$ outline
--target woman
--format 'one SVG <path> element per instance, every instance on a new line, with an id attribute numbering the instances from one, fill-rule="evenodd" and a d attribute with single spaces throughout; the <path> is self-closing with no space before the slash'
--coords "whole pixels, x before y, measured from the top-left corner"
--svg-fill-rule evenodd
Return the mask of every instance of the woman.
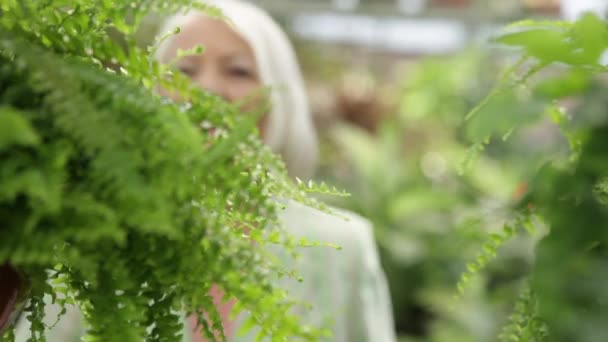
<path id="1" fill-rule="evenodd" d="M 269 87 L 271 110 L 258 123 L 263 141 L 284 158 L 289 174 L 300 179 L 307 179 L 313 174 L 317 153 L 317 143 L 299 67 L 293 50 L 286 36 L 270 16 L 251 4 L 234 0 L 224 0 L 214 2 L 232 22 L 233 26 L 196 12 L 177 15 L 168 19 L 160 30 L 161 35 L 180 26 L 180 33 L 165 41 L 158 51 L 157 58 L 164 63 L 174 60 L 178 49 L 189 49 L 202 44 L 205 49 L 203 55 L 183 57 L 175 65 L 197 85 L 231 102 L 245 101 L 246 110 L 260 101 L 250 101 L 251 94 L 262 94 L 262 87 Z M 313 248 L 305 250 L 295 266 L 305 280 L 301 283 L 287 280 L 281 284 L 294 298 L 313 304 L 312 311 L 301 310 L 297 313 L 306 323 L 322 324 L 327 317 L 332 318 L 332 341 L 356 342 L 360 341 L 389 342 L 395 340 L 388 291 L 378 258 L 369 222 L 348 213 L 342 213 L 350 217 L 349 221 L 291 202 L 280 216 L 281 222 L 290 234 L 305 237 L 311 240 L 335 243 L 343 247 L 340 251 L 327 248 Z M 252 341 L 256 335 L 235 336 L 232 324 L 226 324 L 227 333 L 232 341 Z M 229 304 L 219 308 L 224 313 L 229 310 Z"/>

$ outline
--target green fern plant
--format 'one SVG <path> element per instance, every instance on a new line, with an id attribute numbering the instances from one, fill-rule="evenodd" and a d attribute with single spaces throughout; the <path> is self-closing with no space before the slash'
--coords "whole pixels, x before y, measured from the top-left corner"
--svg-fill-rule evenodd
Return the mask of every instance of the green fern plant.
<path id="1" fill-rule="evenodd" d="M 294 273 L 268 261 L 265 245 L 279 244 L 290 250 L 299 244 L 279 229 L 276 215 L 285 197 L 322 207 L 305 196 L 316 186 L 298 187 L 287 178 L 284 165 L 256 138 L 254 117 L 240 114 L 236 108 L 191 86 L 186 78 L 157 63 L 150 56 L 155 48 L 143 49 L 135 45 L 134 33 L 146 12 L 170 13 L 191 5 L 188 1 L 134 0 L 48 0 L 6 0 L 0 6 L 0 222 L 0 264 L 8 263 L 26 275 L 30 287 L 24 315 L 31 321 L 32 341 L 44 341 L 44 295 L 63 306 L 74 303 L 83 312 L 87 327 L 86 341 L 171 341 L 180 338 L 182 314 L 197 314 L 200 329 L 210 339 L 225 339 L 219 315 L 207 293 L 215 283 L 251 313 L 251 318 L 260 328 L 260 337 L 272 336 L 273 340 L 318 340 L 322 330 L 300 324 L 288 311 L 297 304 L 272 284 L 277 276 Z M 173 103 L 155 94 L 157 85 L 182 94 L 189 104 Z M 197 7 L 214 16 L 222 16 L 217 9 L 197 3 Z M 211 126 L 222 134 L 210 134 L 204 129 Z M 13 333 L 9 330 L 3 338 L 10 340 Z M 333 192 L 323 186 L 318 190 Z"/>
<path id="2" fill-rule="evenodd" d="M 509 342 L 540 341 L 549 341 L 547 328 L 543 320 L 538 316 L 537 299 L 533 292 L 527 287 L 525 287 L 514 306 L 513 312 L 506 326 L 504 326 L 499 336 L 500 341 Z"/>
<path id="3" fill-rule="evenodd" d="M 525 230 L 531 235 L 535 235 L 535 230 L 531 213 L 527 212 L 518 216 L 511 222 L 505 223 L 500 231 L 495 233 L 491 233 L 483 244 L 481 252 L 477 255 L 475 259 L 466 264 L 466 271 L 461 275 L 457 284 L 457 288 L 459 295 L 464 294 L 472 278 L 484 270 L 490 262 L 496 258 L 500 248 L 506 243 L 518 234 L 520 230 Z"/>

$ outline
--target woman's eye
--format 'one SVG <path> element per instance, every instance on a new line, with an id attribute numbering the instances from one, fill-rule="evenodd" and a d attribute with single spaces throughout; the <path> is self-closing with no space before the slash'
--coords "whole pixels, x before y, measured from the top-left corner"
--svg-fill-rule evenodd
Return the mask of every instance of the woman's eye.
<path id="1" fill-rule="evenodd" d="M 195 70 L 194 68 L 185 66 L 178 66 L 178 70 L 185 75 L 189 77 L 193 77 L 194 76 L 196 71 Z"/>
<path id="2" fill-rule="evenodd" d="M 249 78 L 253 77 L 253 73 L 248 69 L 239 67 L 231 67 L 233 68 L 229 68 L 229 74 L 232 76 L 242 78 Z"/>

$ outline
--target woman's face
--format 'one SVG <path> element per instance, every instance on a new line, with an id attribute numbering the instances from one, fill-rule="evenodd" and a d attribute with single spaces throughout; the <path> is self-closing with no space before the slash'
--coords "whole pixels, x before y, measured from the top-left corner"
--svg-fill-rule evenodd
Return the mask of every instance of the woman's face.
<path id="1" fill-rule="evenodd" d="M 176 57 L 178 49 L 187 50 L 199 45 L 204 46 L 204 53 L 194 56 L 185 56 L 176 61 L 177 68 L 191 79 L 196 85 L 217 95 L 229 102 L 241 102 L 241 109 L 246 111 L 260 109 L 263 97 L 262 84 L 260 79 L 254 54 L 248 43 L 228 25 L 222 21 L 202 16 L 189 19 L 185 24 L 180 25 L 180 33 L 173 37 L 165 54 L 162 58 L 162 62 L 169 62 Z M 262 136 L 264 132 L 263 118 L 258 125 Z"/>

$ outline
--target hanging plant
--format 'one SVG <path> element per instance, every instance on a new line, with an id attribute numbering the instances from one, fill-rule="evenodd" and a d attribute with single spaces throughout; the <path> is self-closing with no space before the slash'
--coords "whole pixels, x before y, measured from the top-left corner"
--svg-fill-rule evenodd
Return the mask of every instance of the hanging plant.
<path id="1" fill-rule="evenodd" d="M 180 336 L 183 315 L 197 315 L 200 329 L 209 339 L 224 338 L 220 318 L 208 292 L 214 283 L 249 311 L 262 336 L 272 336 L 274 340 L 318 340 L 319 329 L 302 325 L 287 312 L 295 303 L 273 284 L 275 277 L 291 272 L 269 261 L 266 246 L 277 243 L 292 251 L 296 243 L 278 228 L 276 215 L 285 197 L 316 205 L 304 194 L 315 187 L 295 186 L 287 177 L 283 164 L 256 138 L 254 117 L 240 114 L 236 108 L 193 87 L 185 77 L 153 61 L 154 47 L 142 49 L 135 44 L 134 31 L 147 12 L 170 13 L 187 6 L 190 1 L 132 0 L 4 0 L 0 6 L 0 230 L 0 262 L 2 273 L 0 324 L 9 324 L 17 304 L 25 305 L 22 317 L 31 321 L 31 341 L 44 341 L 44 296 L 62 307 L 77 305 L 85 318 L 88 341 L 173 341 Z M 180 93 L 189 104 L 173 103 L 156 95 L 156 86 Z M 212 16 L 221 17 L 219 10 L 198 3 L 197 7 Z M 13 330 L 7 329 L 4 338 L 10 341 Z M 214 127 L 213 135 L 201 128 Z"/>

